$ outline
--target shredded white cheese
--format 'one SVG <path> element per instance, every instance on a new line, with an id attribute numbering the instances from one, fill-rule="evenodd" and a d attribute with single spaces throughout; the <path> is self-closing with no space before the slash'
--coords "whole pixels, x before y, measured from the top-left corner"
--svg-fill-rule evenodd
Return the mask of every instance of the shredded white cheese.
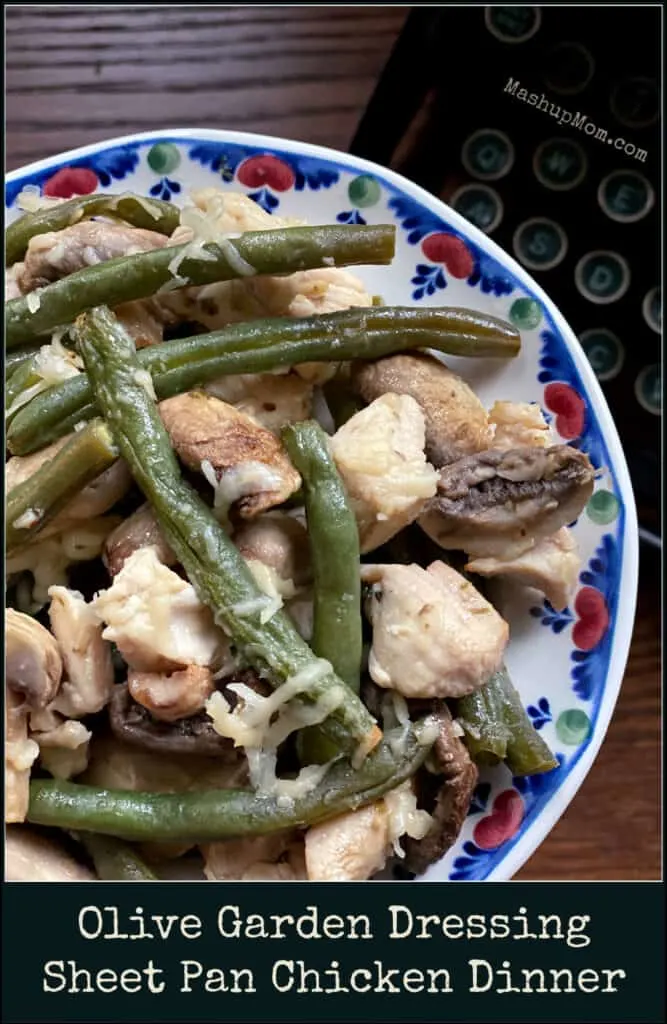
<path id="1" fill-rule="evenodd" d="M 60 338 L 63 334 L 54 334 L 52 342 L 48 345 L 43 345 L 33 359 L 32 368 L 33 375 L 39 378 L 38 382 L 20 392 L 6 411 L 6 419 L 10 418 L 21 408 L 43 391 L 80 373 L 83 366 L 82 360 L 77 354 L 66 349 L 62 344 Z"/>
<path id="2" fill-rule="evenodd" d="M 133 375 L 133 379 L 136 384 L 142 386 L 147 393 L 152 399 L 157 400 L 157 396 L 155 390 L 152 377 L 149 371 L 145 369 L 135 370 Z"/>
<path id="3" fill-rule="evenodd" d="M 66 201 L 60 198 L 42 196 L 38 186 L 26 185 L 17 197 L 17 205 L 19 209 L 25 212 L 36 212 L 42 209 L 46 209 Z"/>
<path id="4" fill-rule="evenodd" d="M 14 521 L 12 525 L 14 529 L 28 529 L 39 522 L 42 514 L 42 510 L 35 508 L 28 508 Z"/>
<path id="5" fill-rule="evenodd" d="M 415 839 L 422 839 L 429 831 L 433 823 L 433 817 L 427 812 L 417 808 L 417 799 L 409 780 L 385 795 L 384 802 L 388 815 L 389 838 L 395 854 L 402 859 L 406 854 L 399 843 L 403 834 Z"/>
<path id="6" fill-rule="evenodd" d="M 33 314 L 39 310 L 41 305 L 40 289 L 36 289 L 35 291 L 29 292 L 26 296 L 26 304 L 30 313 Z"/>

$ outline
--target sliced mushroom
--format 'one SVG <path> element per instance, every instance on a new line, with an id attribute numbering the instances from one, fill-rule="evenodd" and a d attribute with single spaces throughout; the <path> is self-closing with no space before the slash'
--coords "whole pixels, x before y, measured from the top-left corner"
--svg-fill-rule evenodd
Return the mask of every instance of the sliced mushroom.
<path id="1" fill-rule="evenodd" d="M 252 518 L 268 508 L 281 504 L 301 486 L 301 478 L 292 465 L 281 443 L 275 435 L 235 408 L 204 392 L 191 392 L 176 396 L 160 403 L 160 412 L 175 450 L 188 468 L 214 474 L 216 490 L 216 503 L 227 511 L 232 505 L 242 518 Z"/>
<path id="2" fill-rule="evenodd" d="M 546 448 L 529 447 L 505 451 L 491 450 L 463 458 L 441 470 L 436 494 L 418 521 L 428 535 L 444 548 L 464 550 L 473 557 L 495 556 L 509 560 L 530 549 L 538 539 L 552 535 L 564 525 L 576 519 L 589 499 L 594 487 L 594 470 L 585 454 L 569 446 L 557 445 Z"/>
<path id="3" fill-rule="evenodd" d="M 387 393 L 409 395 L 417 401 L 424 415 L 426 456 L 433 465 L 441 467 L 465 455 L 490 448 L 493 435 L 487 412 L 477 396 L 465 381 L 439 360 L 426 354 L 398 354 L 373 362 L 356 364 L 352 369 L 351 384 L 368 403 Z"/>
<path id="4" fill-rule="evenodd" d="M 125 462 L 119 459 L 97 478 L 89 484 L 71 501 L 56 516 L 40 533 L 41 539 L 60 532 L 72 522 L 92 519 L 103 514 L 125 495 L 131 485 L 131 475 Z M 70 434 L 37 452 L 24 456 L 12 456 L 5 465 L 5 483 L 6 493 L 31 477 L 44 465 L 52 460 L 74 435 Z"/>
<path id="5" fill-rule="evenodd" d="M 288 423 L 306 420 L 312 413 L 313 385 L 294 372 L 289 373 L 230 375 L 222 377 L 206 385 L 204 391 L 230 404 L 239 411 L 249 416 L 267 429 L 277 434 Z"/>
<path id="6" fill-rule="evenodd" d="M 49 591 L 51 602 L 49 613 L 51 628 L 59 646 L 67 676 L 53 704 L 53 708 L 69 718 L 78 718 L 100 711 L 109 701 L 114 683 L 114 675 L 110 644 L 102 638 L 102 627 L 99 617 L 79 592 L 60 586 L 53 586 Z"/>
<path id="7" fill-rule="evenodd" d="M 331 439 L 332 454 L 344 482 L 357 518 L 362 552 L 367 552 L 381 545 L 418 517 L 427 500 L 435 495 L 437 486 L 437 472 L 426 460 L 424 452 L 424 417 L 417 402 L 409 395 L 385 394 L 349 419 Z"/>
<path id="8" fill-rule="evenodd" d="M 8 688 L 23 696 L 24 701 L 33 708 L 44 708 L 56 697 L 61 681 L 63 669 L 62 659 L 55 639 L 48 630 L 35 619 L 8 607 L 5 612 L 6 648 L 6 683 Z"/>
<path id="9" fill-rule="evenodd" d="M 303 838 L 295 830 L 262 836 L 206 844 L 201 847 L 205 862 L 204 871 L 207 879 L 214 881 L 306 880 Z"/>
<path id="10" fill-rule="evenodd" d="M 405 841 L 406 856 L 405 867 L 418 874 L 423 873 L 428 866 L 438 861 L 455 842 L 466 818 L 478 777 L 478 770 L 472 761 L 465 745 L 456 731 L 451 714 L 444 702 L 438 702 L 435 709 L 440 725 L 440 732 L 431 751 L 439 773 L 436 777 L 422 771 L 420 778 L 424 790 L 421 801 L 431 813 L 432 825 L 424 837 L 417 840 L 409 838 Z"/>
<path id="11" fill-rule="evenodd" d="M 260 516 L 251 522 L 242 524 L 234 535 L 234 543 L 247 561 L 258 562 L 275 571 L 283 581 L 292 581 L 296 587 L 304 586 L 310 579 L 310 566 L 308 536 L 306 527 L 296 517 L 277 511 Z"/>
<path id="12" fill-rule="evenodd" d="M 379 686 L 397 691 L 407 698 L 460 697 L 479 689 L 500 665 L 509 637 L 509 627 L 493 607 L 464 577 L 443 562 L 435 562 L 426 570 L 416 565 L 363 566 L 362 578 L 374 586 L 366 607 L 373 626 L 373 638 L 368 667 L 372 679 Z"/>
<path id="13" fill-rule="evenodd" d="M 111 576 L 116 576 L 133 553 L 143 548 L 151 547 L 155 549 L 157 559 L 166 566 L 176 565 L 177 558 L 165 540 L 151 506 L 147 502 L 120 523 L 118 527 L 109 534 L 104 544 L 103 561 Z"/>
<path id="14" fill-rule="evenodd" d="M 504 401 L 496 401 L 489 412 L 489 421 L 494 429 L 493 444 L 484 446 L 508 450 L 526 447 L 546 447 L 553 443 L 549 426 L 544 419 L 540 406 L 536 403 L 528 403 Z"/>
<path id="15" fill-rule="evenodd" d="M 159 754 L 198 755 L 221 758 L 230 763 L 235 763 L 239 756 L 230 740 L 223 738 L 216 732 L 210 719 L 205 711 L 172 723 L 160 721 L 131 697 L 127 684 L 116 685 L 109 709 L 110 725 L 115 736 L 126 743 Z"/>
<path id="16" fill-rule="evenodd" d="M 533 548 L 511 560 L 507 560 L 490 557 L 472 559 L 466 566 L 467 571 L 487 577 L 502 576 L 538 590 L 544 594 L 555 610 L 562 610 L 567 606 L 575 589 L 581 565 L 577 544 L 570 530 L 563 526 L 556 534 L 538 541 Z"/>
<path id="17" fill-rule="evenodd" d="M 181 719 L 191 717 L 204 709 L 207 700 L 216 687 L 210 669 L 201 666 L 191 665 L 184 669 L 170 674 L 144 673 L 132 670 L 128 671 L 128 689 L 133 699 L 149 711 L 154 718 L 164 722 L 175 722 Z"/>
<path id="18" fill-rule="evenodd" d="M 39 753 L 39 747 L 34 741 L 28 738 L 28 707 L 23 696 L 7 686 L 5 697 L 5 823 L 20 823 L 24 821 L 27 813 L 29 800 L 29 787 L 31 768 Z"/>
<path id="19" fill-rule="evenodd" d="M 56 232 L 49 232 L 35 236 L 30 240 L 24 260 L 23 269 L 18 277 L 18 284 L 24 294 L 87 267 L 119 257 L 147 251 L 165 246 L 168 241 L 167 237 L 156 232 L 108 222 L 90 220 L 81 222 Z"/>
<path id="20" fill-rule="evenodd" d="M 13 826 L 6 830 L 5 845 L 5 880 L 12 882 L 82 882 L 95 880 L 95 875 L 88 867 L 74 859 L 59 843 L 27 828 Z"/>
<path id="21" fill-rule="evenodd" d="M 246 788 L 248 783 L 247 760 L 238 752 L 218 747 L 207 756 L 195 750 L 172 749 L 167 742 L 153 749 L 124 741 L 113 735 L 98 735 L 91 742 L 89 767 L 79 781 L 83 783 L 113 789 L 155 792 L 184 792 L 209 789 Z M 173 727 L 164 726 L 165 731 Z"/>
<path id="22" fill-rule="evenodd" d="M 173 672 L 191 665 L 215 667 L 222 663 L 229 650 L 227 638 L 216 625 L 211 610 L 199 600 L 192 585 L 160 562 L 154 548 L 148 547 L 133 552 L 114 579 L 110 588 L 97 594 L 91 604 L 95 613 L 106 625 L 101 637 L 115 643 L 129 666 L 141 672 Z"/>

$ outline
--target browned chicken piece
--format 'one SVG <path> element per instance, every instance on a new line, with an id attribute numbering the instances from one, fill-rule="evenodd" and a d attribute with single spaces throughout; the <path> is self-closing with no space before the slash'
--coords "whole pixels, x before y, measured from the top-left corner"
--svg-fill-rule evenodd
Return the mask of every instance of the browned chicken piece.
<path id="1" fill-rule="evenodd" d="M 264 514 L 251 522 L 243 523 L 233 536 L 234 542 L 247 562 L 258 562 L 275 571 L 282 580 L 291 581 L 298 588 L 307 584 L 311 578 L 308 535 L 306 527 L 295 517 L 279 511 Z"/>
<path id="2" fill-rule="evenodd" d="M 247 414 L 263 426 L 277 434 L 286 424 L 307 419 L 311 416 L 313 385 L 294 372 L 289 373 L 245 374 L 224 376 L 204 386 L 207 392 L 232 405 L 240 412 Z"/>
<path id="3" fill-rule="evenodd" d="M 171 673 L 150 673 L 140 672 L 130 669 L 128 673 L 128 690 L 133 699 L 148 710 L 155 719 L 166 722 L 172 722 L 191 717 L 204 709 L 207 700 L 216 687 L 210 669 L 202 666 L 191 665 L 182 670 Z"/>
<path id="4" fill-rule="evenodd" d="M 509 627 L 494 608 L 464 577 L 443 562 L 435 562 L 426 570 L 417 565 L 394 564 L 362 567 L 362 579 L 374 586 L 367 604 L 367 613 L 373 626 L 373 638 L 368 667 L 372 679 L 380 687 L 395 690 L 407 698 L 457 698 L 478 690 L 500 666 L 509 637 Z"/>
<path id="5" fill-rule="evenodd" d="M 91 604 L 96 615 L 105 625 L 103 639 L 114 642 L 130 667 L 142 672 L 172 672 L 193 665 L 216 667 L 223 662 L 229 651 L 228 639 L 215 623 L 211 610 L 200 601 L 192 585 L 159 561 L 154 548 L 148 547 L 135 551 L 114 578 L 111 587 L 97 594 Z"/>
<path id="6" fill-rule="evenodd" d="M 205 861 L 204 871 L 207 879 L 214 881 L 260 881 L 306 880 L 306 872 L 303 838 L 297 831 L 288 831 L 263 836 L 209 843 L 200 847 Z"/>
<path id="7" fill-rule="evenodd" d="M 489 421 L 494 429 L 493 443 L 485 446 L 508 450 L 525 447 L 547 447 L 554 442 L 549 426 L 544 419 L 540 406 L 536 403 L 530 403 L 503 401 L 496 401 L 489 412 Z"/>
<path id="8" fill-rule="evenodd" d="M 103 557 L 104 564 L 112 577 L 116 576 L 131 555 L 142 548 L 153 547 L 159 561 L 168 566 L 176 564 L 177 558 L 165 540 L 151 506 L 147 503 L 141 506 L 108 535 L 104 544 Z"/>
<path id="9" fill-rule="evenodd" d="M 409 395 L 384 394 L 344 423 L 331 439 L 331 451 L 348 493 L 357 520 L 362 554 L 370 551 L 384 543 L 417 518 L 428 500 L 437 492 L 437 471 L 427 462 L 424 452 L 425 437 L 424 416 L 417 402 Z"/>
<path id="10" fill-rule="evenodd" d="M 68 718 L 79 718 L 99 712 L 110 700 L 114 683 L 114 676 L 110 644 L 102 638 L 102 625 L 98 616 L 80 593 L 61 586 L 53 586 L 49 591 L 51 601 L 49 612 L 51 627 L 58 644 L 63 660 L 67 677 L 52 705 L 54 709 Z"/>
<path id="11" fill-rule="evenodd" d="M 131 475 L 125 462 L 119 459 L 103 473 L 84 488 L 79 495 L 67 504 L 40 532 L 41 540 L 62 531 L 64 525 L 71 521 L 90 520 L 103 514 L 125 495 L 131 484 Z M 31 477 L 45 464 L 51 461 L 68 442 L 74 434 L 69 434 L 37 452 L 24 456 L 12 456 L 5 465 L 5 483 L 6 493 Z"/>
<path id="12" fill-rule="evenodd" d="M 457 733 L 450 713 L 445 702 L 438 702 L 435 709 L 441 730 L 432 749 L 432 756 L 439 774 L 422 773 L 424 788 L 432 792 L 421 794 L 420 804 L 428 808 L 432 816 L 432 825 L 423 838 L 416 840 L 409 838 L 405 841 L 406 857 L 406 868 L 418 874 L 423 873 L 427 867 L 439 860 L 456 841 L 469 810 L 472 797 L 478 778 L 478 772 L 463 741 Z"/>
<path id="13" fill-rule="evenodd" d="M 419 521 L 426 533 L 444 548 L 465 550 L 472 558 L 495 556 L 507 560 L 518 556 L 533 547 L 537 540 L 554 534 L 564 525 L 576 519 L 592 494 L 594 485 L 594 469 L 585 454 L 569 446 L 557 445 L 546 448 L 528 447 L 506 451 L 492 450 L 465 457 L 441 470 L 436 495 L 428 504 Z"/>
<path id="14" fill-rule="evenodd" d="M 292 465 L 279 439 L 248 416 L 216 398 L 203 392 L 190 392 L 163 401 L 158 408 L 176 452 L 188 468 L 201 471 L 215 481 L 215 505 L 225 516 L 231 507 L 243 518 L 249 519 L 274 506 L 281 504 L 301 486 L 301 477 Z"/>
<path id="15" fill-rule="evenodd" d="M 472 559 L 465 567 L 467 571 L 487 577 L 501 576 L 539 590 L 556 610 L 562 610 L 567 606 L 575 589 L 581 564 L 577 544 L 570 530 L 562 526 L 554 535 L 537 541 L 534 547 L 510 560 L 497 559 L 492 556 Z"/>
<path id="16" fill-rule="evenodd" d="M 168 244 L 168 238 L 156 232 L 108 222 L 91 220 L 81 222 L 59 231 L 40 234 L 30 240 L 18 282 L 21 291 L 25 294 L 82 269 L 116 258 L 160 248 Z"/>
<path id="17" fill-rule="evenodd" d="M 5 845 L 5 880 L 12 882 L 76 882 L 95 881 L 95 874 L 83 864 L 74 859 L 59 843 L 27 828 L 13 826 L 6 830 Z"/>
<path id="18" fill-rule="evenodd" d="M 352 369 L 351 382 L 356 391 L 369 403 L 386 393 L 409 395 L 417 401 L 424 415 L 426 451 L 427 460 L 439 468 L 465 455 L 481 451 L 490 447 L 493 435 L 487 412 L 477 396 L 465 381 L 439 360 L 426 354 L 397 354 L 377 361 L 355 364 Z"/>

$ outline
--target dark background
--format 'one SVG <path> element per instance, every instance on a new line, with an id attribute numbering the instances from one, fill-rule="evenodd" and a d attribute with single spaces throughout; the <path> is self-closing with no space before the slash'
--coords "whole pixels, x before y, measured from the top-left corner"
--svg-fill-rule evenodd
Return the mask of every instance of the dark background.
<path id="1" fill-rule="evenodd" d="M 228 128 L 268 133 L 347 150 L 380 73 L 411 8 L 405 7 L 215 7 L 87 8 L 8 5 L 6 25 L 6 165 L 9 170 L 68 149 L 137 131 L 179 127 Z M 520 880 L 653 879 L 660 877 L 660 791 L 659 678 L 660 630 L 659 552 L 642 550 L 638 613 L 629 661 L 620 700 L 601 753 L 575 800 L 546 841 L 517 876 Z M 517 118 L 526 115 L 517 103 Z"/>

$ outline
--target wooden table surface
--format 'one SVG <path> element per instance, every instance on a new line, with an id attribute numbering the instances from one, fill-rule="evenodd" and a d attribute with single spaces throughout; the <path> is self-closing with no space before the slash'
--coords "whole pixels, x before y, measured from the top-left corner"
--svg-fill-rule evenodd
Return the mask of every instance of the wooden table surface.
<path id="1" fill-rule="evenodd" d="M 8 170 L 70 148 L 128 133 L 170 127 L 234 128 L 285 136 L 345 150 L 409 8 L 401 7 L 132 7 L 36 7 L 8 5 L 6 34 L 6 162 Z M 524 880 L 654 879 L 659 877 L 660 736 L 659 727 L 660 590 L 657 552 L 643 550 L 638 615 L 622 692 L 609 732 L 596 763 L 563 818 L 517 877 Z"/>

